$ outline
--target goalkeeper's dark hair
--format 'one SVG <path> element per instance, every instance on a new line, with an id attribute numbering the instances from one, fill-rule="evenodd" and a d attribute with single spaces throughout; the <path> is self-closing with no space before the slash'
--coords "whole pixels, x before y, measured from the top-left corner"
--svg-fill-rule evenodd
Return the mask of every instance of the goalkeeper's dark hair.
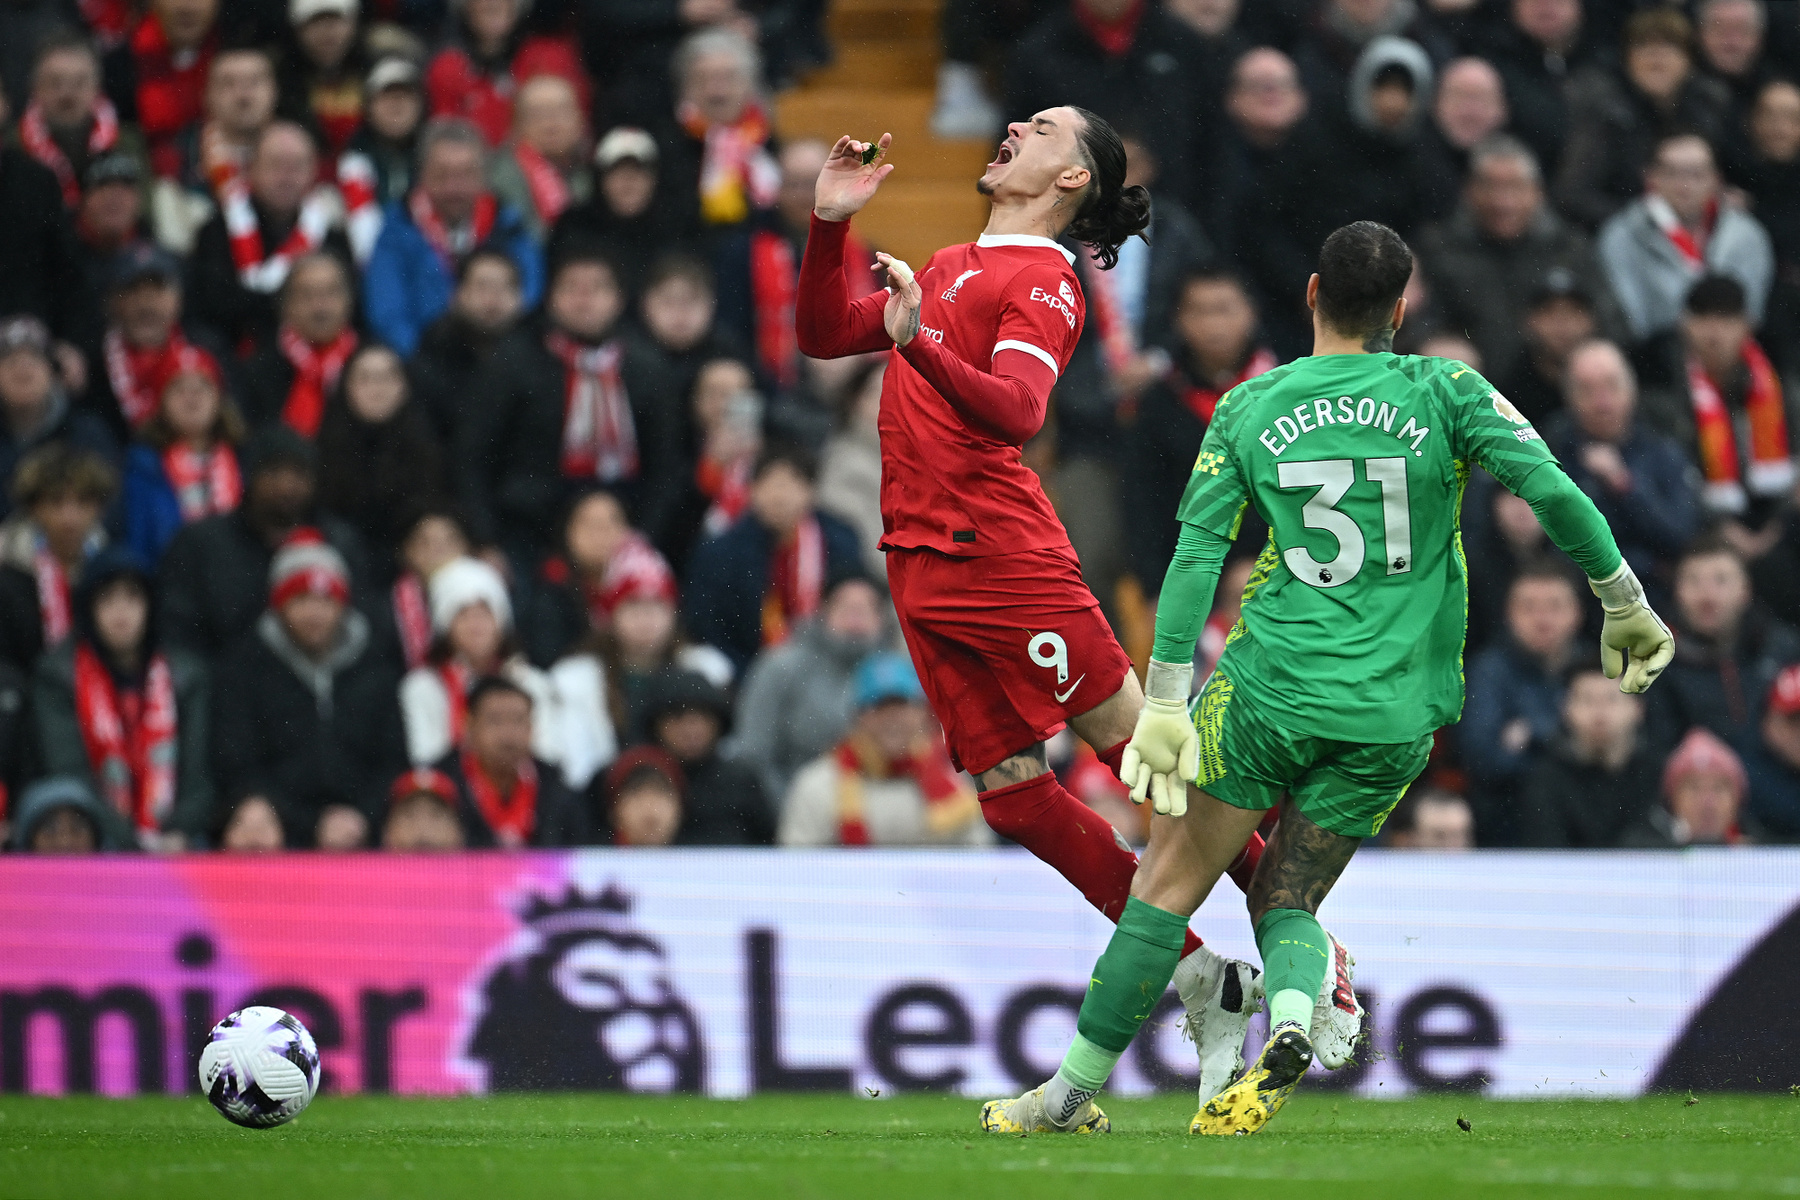
<path id="1" fill-rule="evenodd" d="M 1336 229 L 1321 247 L 1318 265 L 1319 282 L 1315 301 L 1318 313 L 1332 330 L 1345 337 L 1364 338 L 1387 331 L 1394 306 L 1403 294 L 1413 271 L 1414 257 L 1404 240 L 1392 229 L 1373 221 L 1361 221 Z"/>
<path id="2" fill-rule="evenodd" d="M 1126 152 L 1121 136 L 1108 121 L 1090 111 L 1077 107 L 1072 109 L 1082 120 L 1076 132 L 1077 145 L 1093 176 L 1078 211 L 1066 231 L 1067 235 L 1097 252 L 1101 269 L 1110 269 L 1117 264 L 1119 247 L 1132 236 L 1142 236 L 1150 220 L 1150 195 L 1142 185 L 1125 186 Z"/>

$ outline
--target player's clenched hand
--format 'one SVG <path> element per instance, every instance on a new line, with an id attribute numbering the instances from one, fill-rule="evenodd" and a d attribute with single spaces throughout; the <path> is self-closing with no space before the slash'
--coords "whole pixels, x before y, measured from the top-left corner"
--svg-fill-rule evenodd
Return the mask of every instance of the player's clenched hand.
<path id="1" fill-rule="evenodd" d="M 816 182 L 814 212 L 823 220 L 837 222 L 847 221 L 867 204 L 883 181 L 895 168 L 884 160 L 892 140 L 891 134 L 883 134 L 878 143 L 872 144 L 841 137 L 833 148 Z"/>
<path id="2" fill-rule="evenodd" d="M 908 264 L 886 253 L 877 253 L 876 258 L 887 271 L 889 296 L 884 309 L 884 328 L 897 345 L 905 346 L 919 333 L 922 302 L 922 290 Z"/>
<path id="3" fill-rule="evenodd" d="M 1674 650 L 1673 637 L 1667 626 L 1648 605 L 1641 585 L 1627 564 L 1622 562 L 1618 571 L 1605 580 L 1590 580 L 1590 586 L 1602 603 L 1604 617 L 1601 638 L 1602 668 L 1609 679 L 1620 679 L 1620 691 L 1640 694 L 1650 686 L 1672 660 Z"/>
<path id="4" fill-rule="evenodd" d="M 1157 813 L 1179 817 L 1187 811 L 1186 783 L 1197 774 L 1198 737 L 1185 704 L 1192 682 L 1192 664 L 1167 664 L 1152 660 L 1149 665 L 1145 706 L 1138 718 L 1134 733 L 1122 756 L 1121 773 L 1135 803 L 1141 803 L 1149 796 Z"/>

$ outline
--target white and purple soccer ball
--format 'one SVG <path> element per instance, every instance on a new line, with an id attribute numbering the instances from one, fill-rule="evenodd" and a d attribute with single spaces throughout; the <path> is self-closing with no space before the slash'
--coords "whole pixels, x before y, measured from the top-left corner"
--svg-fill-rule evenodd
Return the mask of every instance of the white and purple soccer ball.
<path id="1" fill-rule="evenodd" d="M 269 1128 L 289 1122 L 308 1106 L 317 1091 L 320 1077 L 319 1055 L 314 1039 L 297 1018 L 279 1008 L 252 1005 L 229 1015 L 214 1027 L 198 1061 L 201 1087 L 214 1107 L 231 1122 L 248 1128 Z"/>

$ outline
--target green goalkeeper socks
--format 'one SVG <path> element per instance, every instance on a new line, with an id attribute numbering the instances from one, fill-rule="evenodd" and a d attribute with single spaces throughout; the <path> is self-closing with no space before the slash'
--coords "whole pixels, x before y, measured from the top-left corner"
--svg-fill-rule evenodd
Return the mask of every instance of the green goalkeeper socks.
<path id="1" fill-rule="evenodd" d="M 1329 941 L 1321 926 L 1312 914 L 1296 909 L 1271 909 L 1256 924 L 1256 941 L 1264 963 L 1266 993 L 1269 999 L 1269 1023 L 1271 1030 L 1284 1022 L 1298 1023 L 1302 1029 L 1310 1029 L 1312 1012 L 1330 960 Z"/>
<path id="2" fill-rule="evenodd" d="M 1138 1030 L 1164 996 L 1181 955 L 1188 919 L 1130 898 L 1106 950 L 1096 964 L 1077 1021 L 1077 1036 L 1058 1073 L 1081 1089 L 1098 1090 Z"/>

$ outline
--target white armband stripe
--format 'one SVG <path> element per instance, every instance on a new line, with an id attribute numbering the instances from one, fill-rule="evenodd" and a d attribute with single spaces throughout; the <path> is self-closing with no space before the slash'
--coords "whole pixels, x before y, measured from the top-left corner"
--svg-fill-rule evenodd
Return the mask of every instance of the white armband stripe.
<path id="1" fill-rule="evenodd" d="M 1020 340 L 1008 339 L 997 342 L 991 357 L 996 356 L 1003 350 L 1014 350 L 1024 352 L 1037 358 L 1050 368 L 1054 377 L 1059 377 L 1060 373 L 1057 362 L 1053 356 L 1038 346 Z"/>

